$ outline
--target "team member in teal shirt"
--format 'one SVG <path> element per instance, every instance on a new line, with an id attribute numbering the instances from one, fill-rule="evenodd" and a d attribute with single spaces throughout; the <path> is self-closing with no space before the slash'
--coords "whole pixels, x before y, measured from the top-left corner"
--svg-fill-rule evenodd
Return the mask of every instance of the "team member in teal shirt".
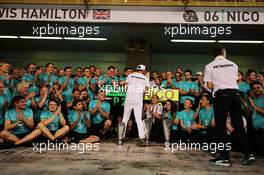
<path id="1" fill-rule="evenodd" d="M 26 102 L 26 107 L 35 110 L 37 109 L 37 106 L 35 101 L 35 97 L 36 93 L 34 92 L 30 92 L 29 94 L 29 84 L 26 82 L 23 81 L 21 82 L 17 85 L 17 91 L 14 95 L 14 96 L 17 95 L 21 95 L 25 96 Z"/>
<path id="2" fill-rule="evenodd" d="M 45 67 L 46 68 L 46 72 L 42 74 L 40 74 L 39 78 L 41 82 L 45 84 L 49 87 L 52 87 L 57 81 L 58 83 L 58 76 L 54 74 L 54 64 L 50 63 L 47 63 Z"/>
<path id="3" fill-rule="evenodd" d="M 40 118 L 42 111 L 47 111 L 48 109 L 49 96 L 49 92 L 47 87 L 46 86 L 42 86 L 40 89 L 40 95 L 37 97 L 35 99 L 37 106 L 37 110 L 34 114 L 34 119 L 35 123 L 39 124 L 38 123 L 40 122 Z"/>
<path id="4" fill-rule="evenodd" d="M 119 85 L 123 86 L 124 85 L 126 84 L 126 80 L 129 74 L 133 73 L 133 69 L 130 67 L 126 67 L 124 70 L 123 74 L 119 79 Z"/>
<path id="5" fill-rule="evenodd" d="M 253 131 L 251 136 L 253 143 L 253 148 L 255 152 L 259 154 L 264 155 L 264 92 L 262 88 L 262 86 L 260 82 L 253 82 L 251 85 L 251 89 L 253 93 L 254 96 L 252 97 L 253 98 L 249 97 L 250 104 L 252 108 L 253 113 L 252 116 Z"/>
<path id="6" fill-rule="evenodd" d="M 107 130 L 109 130 L 112 125 L 112 122 L 110 118 L 110 104 L 106 101 L 105 100 L 105 92 L 103 91 L 99 91 L 97 95 L 97 97 L 98 99 L 91 101 L 89 105 L 89 109 L 91 117 L 91 134 L 99 137 L 103 134 L 107 132 Z"/>
<path id="7" fill-rule="evenodd" d="M 60 91 L 62 91 L 62 94 L 64 101 L 68 101 L 71 97 L 72 92 L 74 88 L 74 78 L 70 77 L 72 76 L 72 68 L 70 67 L 66 67 L 64 68 L 65 74 L 66 75 L 60 78 L 59 79 L 59 84 L 61 87 L 60 86 Z"/>
<path id="8" fill-rule="evenodd" d="M 88 133 L 88 128 L 90 128 L 90 113 L 86 111 L 83 110 L 83 102 L 80 100 L 73 102 L 73 106 L 74 110 L 70 110 L 68 114 L 68 118 L 69 124 L 71 130 L 70 134 L 72 139 L 72 142 L 80 143 L 84 143 L 88 142 L 88 138 L 90 135 L 89 131 Z"/>
<path id="9" fill-rule="evenodd" d="M 192 71 L 190 70 L 186 70 L 185 73 L 185 80 L 183 81 L 179 84 L 181 98 L 180 96 L 180 104 L 186 103 L 185 102 L 185 100 L 188 99 L 192 100 L 193 105 L 195 102 L 195 98 L 200 96 L 199 88 L 197 83 L 192 81 Z"/>
<path id="10" fill-rule="evenodd" d="M 200 101 L 198 108 L 197 107 L 196 112 L 194 115 L 194 119 L 197 119 L 198 117 L 199 123 L 200 124 L 194 124 L 192 128 L 196 130 L 200 130 L 199 134 L 195 136 L 197 137 L 199 142 L 210 142 L 212 139 L 212 128 L 215 127 L 214 112 L 213 108 L 210 103 L 210 99 L 209 95 L 203 95 Z"/>
<path id="11" fill-rule="evenodd" d="M 248 93 L 250 90 L 250 86 L 244 79 L 244 75 L 242 71 L 238 71 L 238 79 L 237 81 L 239 89 L 243 94 L 245 100 L 247 100 Z"/>
<path id="12" fill-rule="evenodd" d="M 77 83 L 79 90 L 79 91 L 86 90 L 87 90 L 87 91 L 89 95 L 90 100 L 94 99 L 95 94 L 96 90 L 96 80 L 92 78 L 92 74 L 89 69 L 90 68 L 84 68 L 84 77 L 82 77 L 78 78 Z"/>
<path id="13" fill-rule="evenodd" d="M 61 139 L 64 138 L 69 131 L 70 129 L 68 125 L 66 125 L 66 120 L 65 120 L 63 115 L 61 112 L 61 107 L 58 101 L 54 99 L 50 99 L 48 105 L 49 110 L 47 111 L 43 111 L 40 117 L 41 121 L 38 125 L 38 127 L 41 131 L 43 136 L 44 136 L 51 140 L 52 141 L 54 141 L 59 138 Z"/>
<path id="14" fill-rule="evenodd" d="M 10 82 L 11 76 L 9 74 L 9 69 L 11 66 L 11 65 L 5 62 L 0 62 L 0 81 L 4 81 L 3 82 L 6 87 L 8 87 Z"/>
<path id="15" fill-rule="evenodd" d="M 0 135 L 4 140 L 15 143 L 15 145 L 19 145 L 33 140 L 38 137 L 41 133 L 39 129 L 37 129 L 33 130 L 34 127 L 33 114 L 32 110 L 30 108 L 26 108 L 26 101 L 24 96 L 20 95 L 13 97 L 13 103 L 15 107 L 16 108 L 7 111 L 5 115 L 5 126 L 4 130 L 0 133 Z"/>
<path id="16" fill-rule="evenodd" d="M 177 83 L 175 79 L 173 77 L 173 72 L 171 71 L 167 71 L 166 74 L 166 80 L 163 80 L 161 84 L 161 88 L 168 89 L 174 89 L 179 88 L 179 83 Z"/>
<path id="17" fill-rule="evenodd" d="M 1 80 L 0 83 L 0 132 L 3 128 L 4 122 L 4 114 L 8 108 L 8 107 L 10 103 L 10 94 L 7 88 L 4 87 L 4 84 Z"/>
<path id="18" fill-rule="evenodd" d="M 162 117 L 163 119 L 167 118 L 172 121 L 171 130 L 171 140 L 174 144 L 174 142 L 178 142 L 179 140 L 179 129 L 178 124 L 179 126 L 179 120 L 176 116 L 176 104 L 171 100 L 167 100 L 165 103 L 163 110 Z"/>
<path id="19" fill-rule="evenodd" d="M 195 122 L 193 117 L 195 113 L 191 108 L 192 108 L 192 100 L 188 99 L 186 99 L 184 103 L 184 110 L 181 111 L 177 113 L 177 117 L 180 121 L 181 131 L 181 137 L 182 141 L 186 142 L 190 137 L 190 135 L 192 132 L 192 126 Z"/>
<path id="20" fill-rule="evenodd" d="M 110 66 L 109 68 L 108 66 L 108 70 L 106 74 L 100 76 L 99 79 L 99 83 L 98 81 L 99 88 L 101 87 L 108 86 L 112 86 L 116 87 L 114 86 L 118 85 L 119 81 L 118 83 L 118 77 L 115 76 L 115 68 L 114 66 Z"/>

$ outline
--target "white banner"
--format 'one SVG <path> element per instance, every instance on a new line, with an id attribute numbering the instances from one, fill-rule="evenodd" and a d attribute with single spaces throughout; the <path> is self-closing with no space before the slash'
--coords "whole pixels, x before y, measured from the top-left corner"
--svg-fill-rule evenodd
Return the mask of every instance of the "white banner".
<path id="1" fill-rule="evenodd" d="M 30 7 L 23 5 L 13 7 L 0 5 L 0 20 L 18 20 L 41 21 L 61 21 L 74 22 L 119 23 L 160 23 L 183 24 L 249 24 L 264 25 L 264 8 L 259 7 L 257 8 L 231 8 L 189 7 L 186 10 L 182 7 L 153 7 L 131 6 L 89 6 L 89 10 L 84 9 L 84 6 L 67 6 L 67 8 L 59 6 L 46 6 L 42 5 L 35 6 L 31 5 Z"/>

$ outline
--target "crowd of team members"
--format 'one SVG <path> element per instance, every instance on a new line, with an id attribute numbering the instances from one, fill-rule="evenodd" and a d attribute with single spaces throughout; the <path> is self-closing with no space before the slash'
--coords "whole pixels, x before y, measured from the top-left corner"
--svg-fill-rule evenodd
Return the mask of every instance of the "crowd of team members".
<path id="1" fill-rule="evenodd" d="M 33 63 L 28 64 L 26 68 L 12 68 L 7 62 L 0 62 L 0 141 L 11 143 L 18 145 L 38 140 L 43 140 L 84 143 L 97 142 L 104 136 L 110 133 L 118 133 L 117 124 L 122 122 L 122 112 L 113 112 L 110 103 L 106 100 L 106 96 L 105 92 L 101 90 L 103 86 L 108 85 L 114 86 L 119 85 L 124 86 L 126 83 L 126 77 L 133 72 L 132 68 L 125 68 L 123 72 L 119 72 L 115 67 L 110 66 L 105 74 L 101 69 L 94 66 L 84 67 L 85 68 L 77 67 L 74 73 L 71 67 L 66 67 L 63 69 L 58 69 L 51 63 L 47 63 L 45 67 L 37 66 Z M 174 73 L 170 71 L 162 73 L 155 71 L 151 72 L 150 79 L 150 86 L 156 86 L 167 89 L 179 89 L 180 97 L 179 104 L 170 100 L 160 103 L 158 95 L 153 95 L 150 102 L 144 103 L 142 119 L 147 118 L 153 118 L 153 124 L 151 137 L 151 141 L 162 142 L 164 139 L 161 120 L 167 118 L 172 120 L 171 130 L 172 142 L 182 141 L 203 142 L 212 142 L 215 125 L 211 94 L 203 84 L 203 72 L 197 72 L 194 77 L 191 70 L 184 70 L 179 66 Z M 263 153 L 264 141 L 264 74 L 263 70 L 259 73 L 250 68 L 245 76 L 240 70 L 238 74 L 238 83 L 241 96 L 244 124 L 254 149 L 259 153 Z M 133 120 L 129 120 L 126 132 L 127 136 L 137 136 Z M 227 131 L 230 135 L 231 141 L 235 142 L 235 131 L 232 126 L 232 116 L 227 122 Z"/>

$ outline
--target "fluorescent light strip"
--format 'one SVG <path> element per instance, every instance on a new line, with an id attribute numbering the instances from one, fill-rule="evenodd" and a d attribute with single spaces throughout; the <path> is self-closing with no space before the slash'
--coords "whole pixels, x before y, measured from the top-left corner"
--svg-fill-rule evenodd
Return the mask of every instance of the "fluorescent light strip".
<path id="1" fill-rule="evenodd" d="M 220 40 L 216 42 L 221 43 L 238 43 L 253 44 L 259 44 L 264 43 L 264 41 L 255 41 L 247 40 L 249 41 L 245 40 Z"/>
<path id="2" fill-rule="evenodd" d="M 187 40 L 175 39 L 171 39 L 171 42 L 180 42 L 195 43 L 214 43 L 217 41 L 215 40 Z"/>
<path id="3" fill-rule="evenodd" d="M 44 37 L 30 36 L 19 36 L 19 38 L 24 39 L 45 39 L 56 40 L 60 40 L 64 38 L 60 37 Z"/>
<path id="4" fill-rule="evenodd" d="M 17 39 L 19 37 L 17 36 L 11 36 L 7 35 L 3 36 L 5 35 L 0 35 L 0 38 L 5 39 Z"/>
<path id="5" fill-rule="evenodd" d="M 65 40 L 84 40 L 97 41 L 105 41 L 108 39 L 106 38 L 89 38 L 75 37 L 64 37 Z"/>

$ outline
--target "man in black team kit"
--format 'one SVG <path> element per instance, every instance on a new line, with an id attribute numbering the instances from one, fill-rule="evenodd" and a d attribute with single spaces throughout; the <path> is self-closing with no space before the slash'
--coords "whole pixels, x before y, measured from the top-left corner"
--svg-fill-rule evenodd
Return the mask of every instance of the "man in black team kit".
<path id="1" fill-rule="evenodd" d="M 227 145 L 227 136 L 226 125 L 227 113 L 230 112 L 231 117 L 231 121 L 236 133 L 237 138 L 240 142 L 241 149 L 244 156 L 242 163 L 242 165 L 251 165 L 255 162 L 255 157 L 251 154 L 249 145 L 243 125 L 241 103 L 238 88 L 237 82 L 238 76 L 238 66 L 234 63 L 226 59 L 226 52 L 225 48 L 216 48 L 214 55 L 215 59 L 205 67 L 205 75 L 204 80 L 207 84 L 207 87 L 213 90 L 214 98 L 214 108 L 216 127 L 216 134 L 218 142 Z M 214 165 L 223 166 L 230 166 L 229 152 L 226 146 L 225 149 L 221 150 L 219 149 L 220 156 L 218 158 L 210 160 L 209 163 Z"/>

